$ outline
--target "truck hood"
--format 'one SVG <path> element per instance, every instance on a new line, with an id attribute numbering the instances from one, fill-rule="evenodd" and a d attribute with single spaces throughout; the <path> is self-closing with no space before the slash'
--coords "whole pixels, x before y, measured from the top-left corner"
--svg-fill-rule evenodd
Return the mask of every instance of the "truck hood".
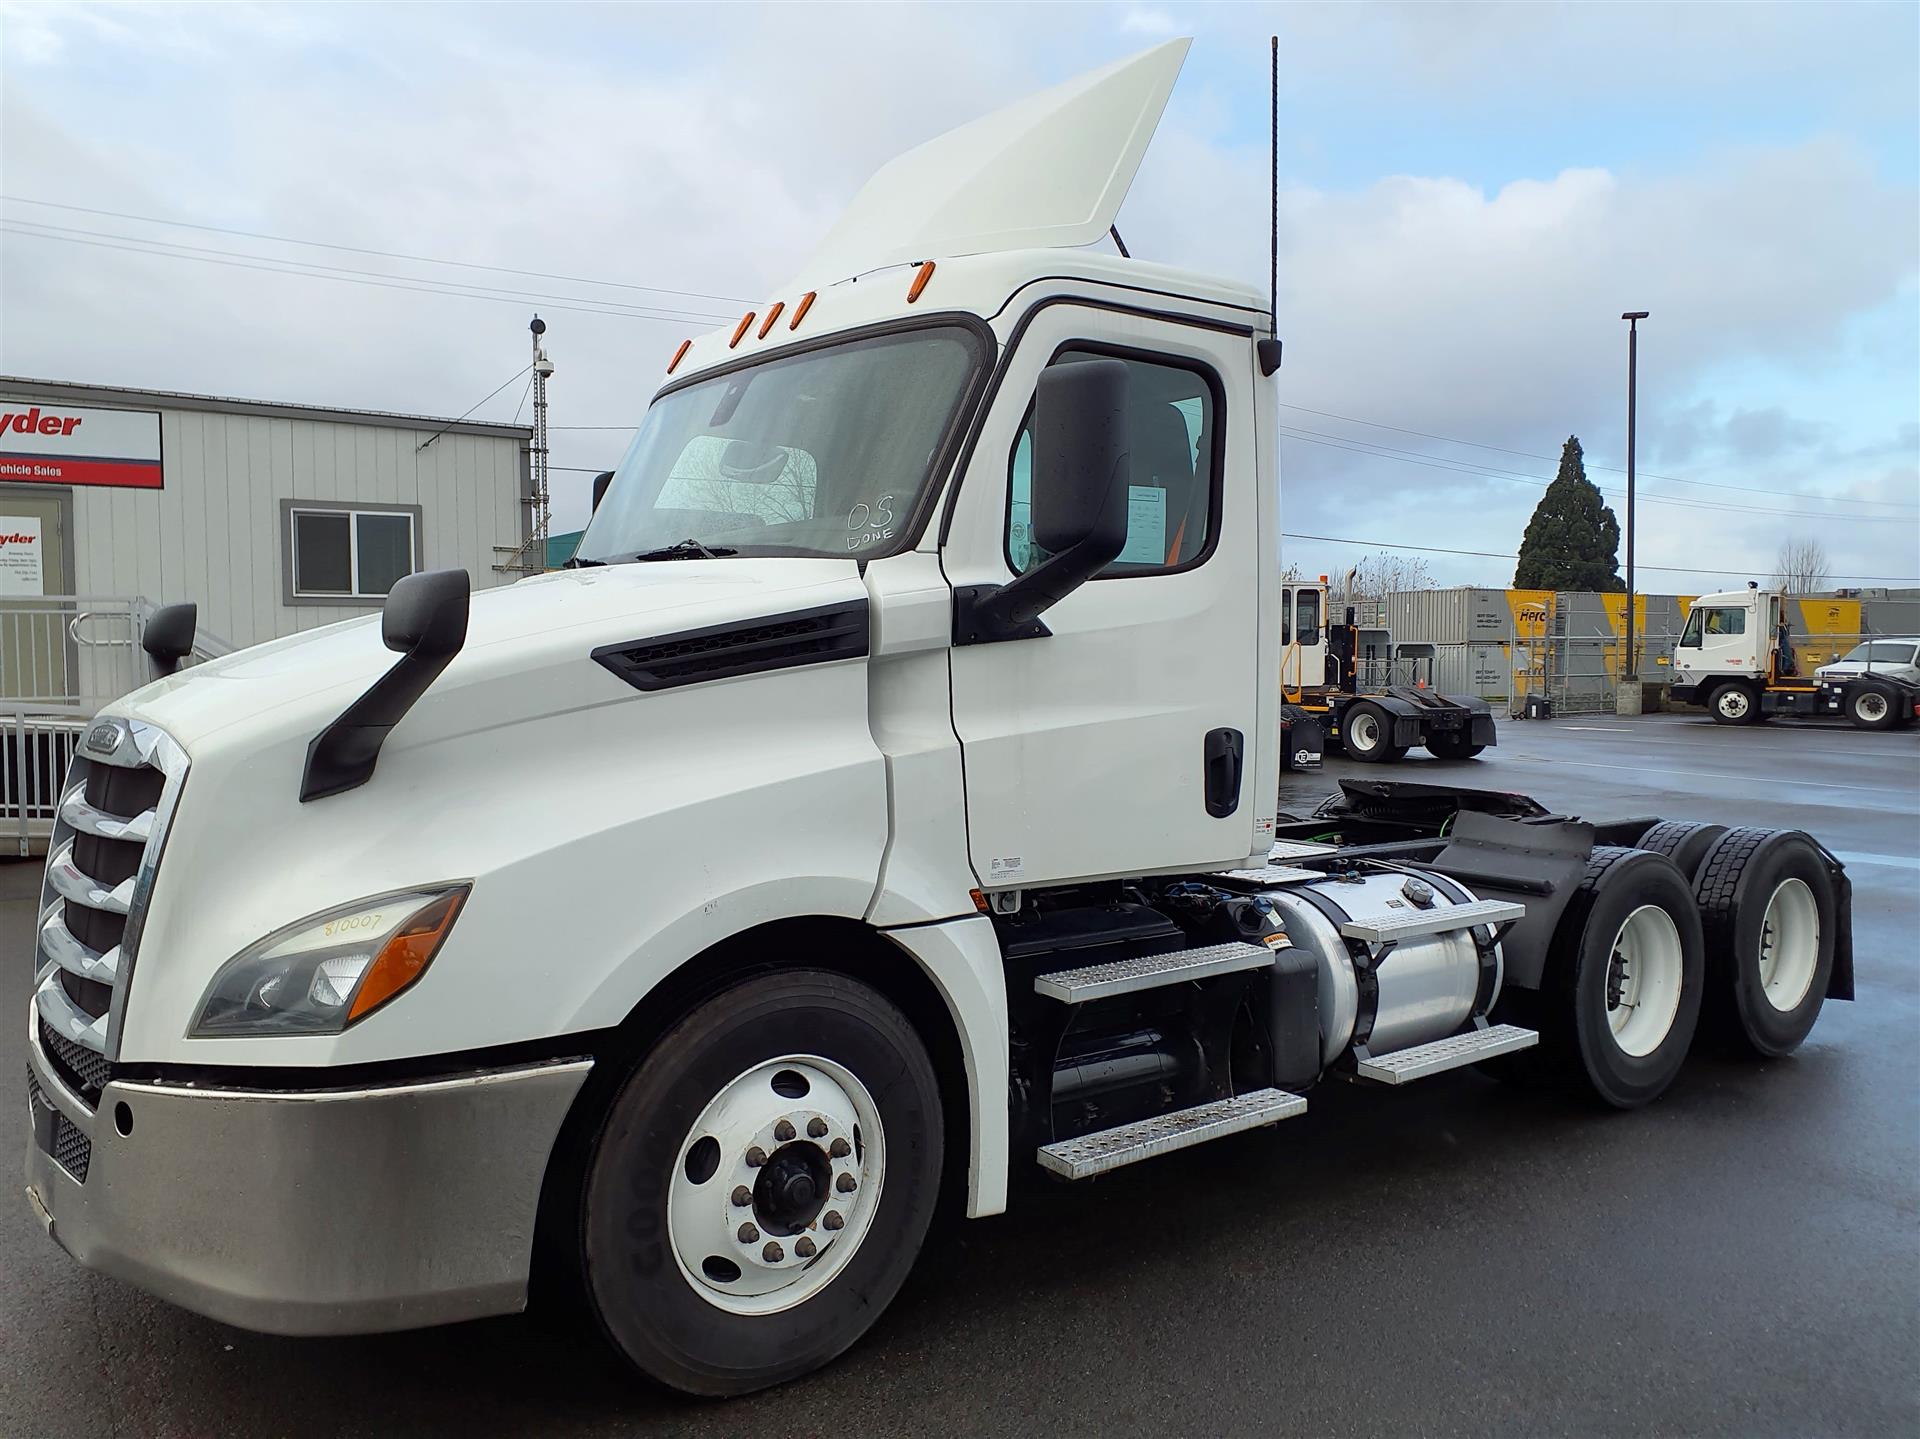
<path id="1" fill-rule="evenodd" d="M 466 645 L 408 718 L 457 702 L 492 724 L 509 723 L 585 703 L 629 697 L 635 693 L 590 659 L 597 647 L 863 597 L 866 591 L 855 561 L 830 558 L 728 558 L 617 565 L 556 572 L 473 593 Z M 197 745 L 235 725 L 324 725 L 398 658 L 381 640 L 379 615 L 362 617 L 241 650 L 149 684 L 109 707 L 112 712 L 146 720 L 166 730 L 191 753 Z"/>

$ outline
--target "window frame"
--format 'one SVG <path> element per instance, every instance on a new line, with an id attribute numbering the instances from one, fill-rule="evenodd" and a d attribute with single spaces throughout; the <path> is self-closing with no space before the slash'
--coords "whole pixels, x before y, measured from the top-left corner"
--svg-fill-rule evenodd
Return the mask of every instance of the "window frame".
<path id="1" fill-rule="evenodd" d="M 333 606 L 365 609 L 384 605 L 386 595 L 359 591 L 358 516 L 365 515 L 388 517 L 403 516 L 410 522 L 410 575 L 423 571 L 423 507 L 417 504 L 379 501 L 342 501 L 283 498 L 280 502 L 281 517 L 282 602 L 286 606 Z M 299 514 L 343 515 L 348 519 L 348 579 L 355 588 L 351 593 L 308 592 L 296 589 L 295 520 Z"/>
<path id="2" fill-rule="evenodd" d="M 1208 562 L 1218 547 L 1223 513 L 1226 394 L 1219 372 L 1209 361 L 1149 348 L 1082 339 L 1069 339 L 1056 346 L 1041 369 L 1041 373 L 1059 362 L 1062 355 L 1071 351 L 1182 370 L 1197 375 L 1206 384 L 1212 407 L 1211 435 L 1208 443 L 1209 481 L 1206 545 L 1191 559 L 1172 566 L 1164 565 L 1112 573 L 1105 570 L 1090 577 L 1089 582 L 1154 578 L 1188 572 Z M 1020 576 L 1011 552 L 1014 465 L 1023 436 L 1030 433 L 1037 396 L 1037 374 L 1035 395 L 1030 395 L 1006 455 L 1001 557 L 1011 575 Z"/>

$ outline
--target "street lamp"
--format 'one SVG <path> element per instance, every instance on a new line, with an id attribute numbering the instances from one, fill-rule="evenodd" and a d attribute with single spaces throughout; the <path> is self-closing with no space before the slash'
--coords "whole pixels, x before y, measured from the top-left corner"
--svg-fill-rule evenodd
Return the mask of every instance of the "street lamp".
<path id="1" fill-rule="evenodd" d="M 1649 317 L 1649 312 L 1623 312 L 1621 318 L 1629 322 L 1628 403 L 1627 416 L 1627 511 L 1626 534 L 1626 602 L 1625 606 L 1626 646 L 1624 661 L 1627 680 L 1638 680 L 1634 606 L 1635 592 L 1634 549 L 1635 533 L 1635 465 L 1637 386 L 1637 321 Z"/>

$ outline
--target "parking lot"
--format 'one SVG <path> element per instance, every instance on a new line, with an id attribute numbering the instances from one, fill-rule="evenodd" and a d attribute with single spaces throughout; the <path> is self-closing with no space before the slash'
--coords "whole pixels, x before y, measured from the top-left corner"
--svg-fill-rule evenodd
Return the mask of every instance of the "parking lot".
<path id="1" fill-rule="evenodd" d="M 1723 728 L 1691 716 L 1502 723 L 1500 746 L 1478 761 L 1440 764 L 1417 754 L 1395 771 L 1330 762 L 1321 773 L 1287 776 L 1282 807 L 1305 811 L 1344 774 L 1454 781 L 1526 792 L 1557 809 L 1600 816 L 1655 814 L 1809 830 L 1847 861 L 1855 887 L 1858 1003 L 1831 1004 L 1797 1056 L 1767 1065 L 1696 1056 L 1671 1092 L 1648 1110 L 1621 1116 L 1451 1073 L 1402 1092 L 1322 1087 L 1304 1119 L 1126 1170 L 1087 1186 L 1031 1185 L 1002 1218 L 939 1228 L 908 1288 L 865 1343 L 819 1376 L 723 1406 L 672 1399 L 629 1381 L 577 1327 L 541 1315 L 373 1338 L 295 1341 L 246 1334 L 177 1310 L 73 1265 L 42 1233 L 15 1183 L 0 1208 L 0 1432 L 10 1435 L 629 1433 L 657 1428 L 692 1434 L 1049 1433 L 1911 1433 L 1920 1428 L 1920 1050 L 1920 736 L 1822 727 Z M 28 936 L 38 866 L 0 863 L 1 1071 L 23 1069 Z M 0 1119 L 0 1151 L 16 1156 L 26 1142 L 24 1104 Z"/>

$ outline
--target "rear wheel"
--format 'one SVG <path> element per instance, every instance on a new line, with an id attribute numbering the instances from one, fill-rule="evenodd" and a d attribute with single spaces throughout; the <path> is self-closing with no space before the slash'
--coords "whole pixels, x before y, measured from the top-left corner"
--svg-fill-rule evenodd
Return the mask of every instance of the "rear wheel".
<path id="1" fill-rule="evenodd" d="M 649 1378 L 685 1392 L 716 1397 L 744 1393 L 798 1376 L 831 1360 L 858 1339 L 897 1293 L 922 1243 L 937 1197 L 942 1166 L 942 1117 L 936 1080 L 923 1046 L 907 1018 L 878 992 L 850 978 L 818 971 L 795 971 L 752 978 L 699 1006 L 646 1055 L 614 1100 L 590 1157 L 581 1212 L 584 1287 L 589 1306 L 616 1350 Z"/>
<path id="2" fill-rule="evenodd" d="M 1350 706 L 1341 719 L 1341 737 L 1343 746 L 1350 757 L 1360 762 L 1388 762 L 1400 760 L 1406 752 L 1406 747 L 1392 743 L 1393 725 L 1391 716 L 1379 706 L 1365 701 Z"/>
<path id="3" fill-rule="evenodd" d="M 1426 747 L 1437 759 L 1463 759 L 1472 758 L 1480 754 L 1486 746 L 1472 742 L 1469 734 L 1437 734 L 1426 740 Z"/>
<path id="4" fill-rule="evenodd" d="M 1541 1022 L 1540 1064 L 1564 1081 L 1616 1108 L 1636 1108 L 1659 1096 L 1672 1083 L 1684 1061 L 1697 1024 L 1702 996 L 1703 960 L 1700 921 L 1689 885 L 1670 859 L 1640 850 L 1598 847 L 1553 936 L 1543 989 L 1525 1008 Z"/>
<path id="5" fill-rule="evenodd" d="M 1695 884 L 1708 952 L 1707 1013 L 1714 1029 L 1738 1048 L 1760 1057 L 1780 1057 L 1797 1049 L 1817 1019 L 1831 978 L 1837 930 L 1837 890 L 1827 858 L 1803 832 L 1743 828 L 1728 831 L 1704 860 Z"/>
<path id="6" fill-rule="evenodd" d="M 1846 713 L 1849 720 L 1856 727 L 1872 730 L 1892 729 L 1900 720 L 1893 690 L 1878 684 L 1864 683 L 1854 686 L 1846 701 Z"/>
<path id="7" fill-rule="evenodd" d="M 1717 686 L 1710 694 L 1707 706 L 1712 717 L 1718 723 L 1734 725 L 1755 723 L 1760 717 L 1760 706 L 1757 694 L 1751 686 L 1743 682 L 1731 681 Z"/>
<path id="8" fill-rule="evenodd" d="M 1703 822 L 1663 821 L 1650 828 L 1634 847 L 1667 856 L 1690 879 L 1697 874 L 1700 864 L 1719 838 L 1727 832 L 1727 826 Z"/>

